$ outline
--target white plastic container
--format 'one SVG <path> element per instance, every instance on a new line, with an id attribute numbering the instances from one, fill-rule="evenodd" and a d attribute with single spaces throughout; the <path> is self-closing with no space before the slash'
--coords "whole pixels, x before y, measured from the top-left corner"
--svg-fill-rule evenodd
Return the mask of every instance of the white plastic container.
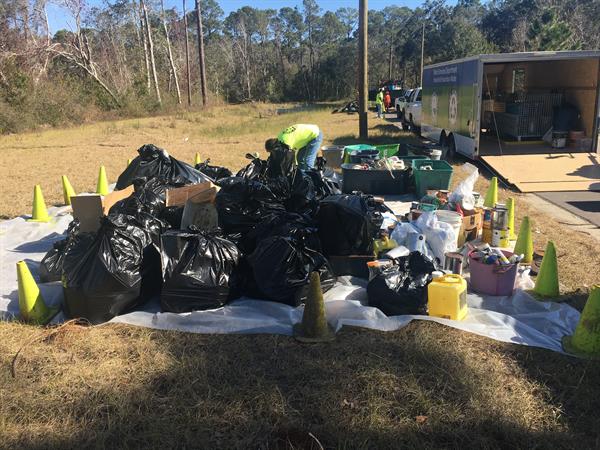
<path id="1" fill-rule="evenodd" d="M 462 225 L 462 216 L 458 213 L 453 211 L 445 210 L 436 210 L 435 213 L 439 221 L 447 223 L 452 226 L 455 232 L 456 238 L 456 245 L 458 248 L 458 241 Z"/>
<path id="2" fill-rule="evenodd" d="M 435 149 L 431 151 L 431 159 L 434 160 L 440 160 L 442 155 L 442 151 L 437 149 Z"/>

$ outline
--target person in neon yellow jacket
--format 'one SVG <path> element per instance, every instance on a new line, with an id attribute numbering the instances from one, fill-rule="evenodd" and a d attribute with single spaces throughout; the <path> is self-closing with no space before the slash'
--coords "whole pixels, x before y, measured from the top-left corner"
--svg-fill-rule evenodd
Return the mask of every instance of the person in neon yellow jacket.
<path id="1" fill-rule="evenodd" d="M 268 139 L 265 143 L 265 149 L 269 152 L 275 149 L 277 145 L 284 144 L 295 152 L 295 159 L 300 169 L 305 170 L 313 168 L 316 160 L 317 154 L 323 140 L 323 134 L 317 125 L 309 124 L 296 124 L 290 126 L 279 133 L 278 138 Z"/>
<path id="2" fill-rule="evenodd" d="M 380 88 L 376 96 L 376 102 L 377 118 L 381 118 L 382 116 L 383 107 L 384 103 L 384 97 L 383 88 Z"/>

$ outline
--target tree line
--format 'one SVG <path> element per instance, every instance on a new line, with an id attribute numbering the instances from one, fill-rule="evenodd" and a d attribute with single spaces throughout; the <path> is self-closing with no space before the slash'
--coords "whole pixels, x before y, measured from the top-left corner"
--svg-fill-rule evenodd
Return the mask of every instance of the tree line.
<path id="1" fill-rule="evenodd" d="M 105 0 L 100 6 L 87 4 L 86 0 L 3 0 L 0 4 L 0 132 L 12 132 L 42 125 L 55 125 L 91 120 L 101 115 L 143 115 L 188 104 L 201 105 L 201 78 L 198 37 L 202 36 L 207 93 L 210 98 L 230 102 L 257 101 L 316 101 L 350 99 L 356 95 L 357 67 L 357 9 L 349 7 L 325 12 L 316 0 L 303 0 L 299 7 L 284 7 L 277 10 L 246 6 L 225 15 L 217 0 L 199 0 L 200 23 L 196 0 L 181 0 L 177 8 L 165 8 L 164 0 Z M 447 5 L 444 0 L 427 0 L 417 8 L 393 6 L 368 12 L 369 78 L 372 85 L 385 80 L 400 80 L 406 87 L 419 84 L 421 57 L 421 32 L 425 34 L 424 65 L 481 53 L 543 50 L 600 49 L 600 5 L 597 0 L 489 0 L 460 0 L 454 5 Z M 51 3 L 62 7 L 72 19 L 73 28 L 51 33 L 47 13 Z"/>

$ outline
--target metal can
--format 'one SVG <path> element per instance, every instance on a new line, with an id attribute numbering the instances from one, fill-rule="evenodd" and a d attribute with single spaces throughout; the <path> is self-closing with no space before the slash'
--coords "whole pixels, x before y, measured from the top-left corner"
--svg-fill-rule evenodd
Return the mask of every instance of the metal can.
<path id="1" fill-rule="evenodd" d="M 496 206 L 493 210 L 492 217 L 492 227 L 494 230 L 499 229 L 508 229 L 508 209 L 500 206 Z"/>
<path id="2" fill-rule="evenodd" d="M 509 229 L 494 229 L 492 233 L 492 246 L 495 247 L 505 248 L 509 247 L 510 243 L 509 238 Z"/>
<path id="3" fill-rule="evenodd" d="M 445 270 L 449 271 L 454 274 L 462 275 L 463 263 L 463 254 L 456 252 L 450 252 L 446 253 L 445 252 L 444 269 Z"/>

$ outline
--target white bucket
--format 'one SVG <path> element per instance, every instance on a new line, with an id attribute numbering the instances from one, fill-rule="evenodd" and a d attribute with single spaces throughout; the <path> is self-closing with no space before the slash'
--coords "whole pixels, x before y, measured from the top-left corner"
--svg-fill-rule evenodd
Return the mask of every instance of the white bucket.
<path id="1" fill-rule="evenodd" d="M 331 168 L 340 168 L 343 161 L 344 151 L 344 146 L 338 146 L 332 145 L 334 146 L 325 146 L 321 147 L 321 151 L 323 156 L 327 162 L 327 166 Z"/>
<path id="2" fill-rule="evenodd" d="M 456 244 L 458 248 L 459 235 L 461 230 L 462 224 L 462 216 L 458 213 L 453 211 L 445 210 L 436 210 L 435 213 L 439 221 L 447 223 L 452 226 L 455 231 L 456 237 Z"/>
<path id="3" fill-rule="evenodd" d="M 442 155 L 442 151 L 437 149 L 435 149 L 431 151 L 431 159 L 434 160 L 440 160 Z"/>

